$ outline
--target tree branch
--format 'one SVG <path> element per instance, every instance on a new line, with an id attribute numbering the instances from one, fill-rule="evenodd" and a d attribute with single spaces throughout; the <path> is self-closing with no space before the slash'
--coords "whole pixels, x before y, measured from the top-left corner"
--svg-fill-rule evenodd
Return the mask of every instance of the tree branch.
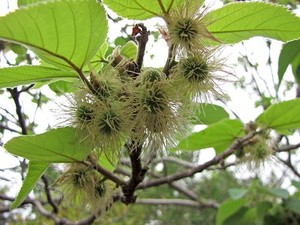
<path id="1" fill-rule="evenodd" d="M 12 88 L 14 89 L 8 88 L 7 90 L 9 91 L 14 101 L 16 108 L 16 112 L 18 117 L 18 121 L 21 129 L 22 130 L 22 134 L 25 135 L 27 134 L 27 128 L 26 124 L 22 111 L 22 107 L 19 100 L 20 94 L 21 92 L 18 91 L 17 88 Z"/>
<path id="2" fill-rule="evenodd" d="M 289 145 L 281 147 L 275 150 L 277 152 L 286 152 L 297 149 L 298 148 L 300 148 L 300 143 L 293 145 Z"/>
<path id="3" fill-rule="evenodd" d="M 165 73 L 167 77 L 169 76 L 171 68 L 172 68 L 172 66 L 175 62 L 174 57 L 175 59 L 174 53 L 175 49 L 174 45 L 171 45 L 169 48 L 168 52 L 168 56 L 167 60 L 163 69 L 163 73 Z"/>
<path id="4" fill-rule="evenodd" d="M 129 153 L 131 164 L 132 170 L 130 180 L 124 185 L 122 185 L 122 190 L 124 195 L 121 200 L 124 203 L 128 205 L 128 204 L 133 203 L 136 201 L 136 195 L 134 195 L 136 188 L 144 179 L 144 177 L 148 169 L 149 168 L 143 168 L 142 165 L 140 155 L 141 157 L 142 144 L 140 143 L 136 143 L 133 141 L 129 143 L 126 143 L 126 147 Z"/>
<path id="5" fill-rule="evenodd" d="M 44 175 L 41 177 L 44 184 L 46 194 L 47 198 L 47 200 L 52 207 L 53 209 L 53 213 L 58 214 L 59 208 L 58 210 L 58 206 L 55 202 L 52 197 L 50 188 L 49 187 L 49 183 L 48 178 Z"/>
<path id="6" fill-rule="evenodd" d="M 191 200 L 183 199 L 137 199 L 136 202 L 136 204 L 153 205 L 168 205 L 190 207 L 201 209 L 202 207 L 202 206 L 199 202 Z"/>
<path id="7" fill-rule="evenodd" d="M 221 154 L 216 156 L 212 159 L 202 164 L 192 168 L 176 173 L 175 174 L 153 180 L 144 182 L 138 185 L 137 189 L 143 189 L 147 187 L 159 186 L 160 185 L 165 184 L 188 177 L 192 176 L 197 173 L 201 172 L 206 169 L 213 165 L 215 165 L 229 156 L 237 149 L 241 147 L 258 133 L 254 131 L 253 131 L 244 137 L 235 141 L 228 149 Z"/>
<path id="8" fill-rule="evenodd" d="M 93 164 L 89 161 L 83 161 L 82 163 L 85 165 L 95 169 L 105 177 L 110 180 L 116 183 L 116 184 L 121 186 L 122 185 L 126 184 L 126 182 L 118 177 L 118 176 L 108 170 L 107 170 L 99 165 L 100 164 L 95 165 Z"/>
<path id="9" fill-rule="evenodd" d="M 138 67 L 136 72 L 140 72 L 140 71 L 142 67 L 144 57 L 146 48 L 146 45 L 148 41 L 148 37 L 150 33 L 149 32 L 145 26 L 141 23 L 137 24 L 137 26 L 142 29 L 141 30 L 139 33 L 140 35 L 136 37 L 138 44 L 138 51 L 137 58 L 136 62 Z"/>

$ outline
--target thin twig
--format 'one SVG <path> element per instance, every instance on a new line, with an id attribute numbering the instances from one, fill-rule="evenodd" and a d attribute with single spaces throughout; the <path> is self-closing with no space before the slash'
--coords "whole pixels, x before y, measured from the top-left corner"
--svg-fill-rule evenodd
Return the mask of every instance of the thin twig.
<path id="1" fill-rule="evenodd" d="M 47 196 L 47 200 L 52 207 L 53 209 L 53 213 L 58 214 L 59 208 L 58 210 L 58 206 L 54 201 L 52 197 L 50 188 L 49 187 L 49 183 L 48 179 L 44 174 L 42 177 L 43 184 L 44 183 L 46 195 Z"/>
<path id="2" fill-rule="evenodd" d="M 191 200 L 183 199 L 137 199 L 136 202 L 137 204 L 154 205 L 167 205 L 180 206 L 198 208 L 202 208 L 202 206 L 199 202 Z"/>
<path id="3" fill-rule="evenodd" d="M 90 161 L 83 161 L 82 163 L 85 165 L 95 169 L 105 177 L 110 180 L 116 183 L 116 184 L 121 186 L 122 185 L 126 184 L 126 182 L 120 178 L 115 174 L 104 168 L 97 164 L 97 165 L 92 164 Z"/>
<path id="4" fill-rule="evenodd" d="M 281 147 L 275 150 L 277 152 L 286 152 L 297 149 L 298 148 L 300 148 L 300 143 L 293 145 L 289 145 Z"/>

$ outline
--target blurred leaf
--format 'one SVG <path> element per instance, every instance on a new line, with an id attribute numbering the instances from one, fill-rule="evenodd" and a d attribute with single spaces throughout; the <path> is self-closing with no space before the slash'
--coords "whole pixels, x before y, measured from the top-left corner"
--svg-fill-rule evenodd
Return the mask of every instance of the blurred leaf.
<path id="1" fill-rule="evenodd" d="M 24 45 L 31 50 L 44 61 L 50 64 L 60 68 L 77 70 L 82 68 L 95 54 L 105 40 L 107 35 L 108 29 L 106 14 L 104 7 L 94 0 L 83 0 L 79 1 L 73 0 L 67 1 L 48 1 L 36 4 L 32 4 L 27 7 L 23 7 L 5 16 L 0 18 L 0 39 L 2 39 Z"/>
<path id="2" fill-rule="evenodd" d="M 120 53 L 121 55 L 126 57 L 130 59 L 135 59 L 137 54 L 138 48 L 137 50 L 137 45 L 132 41 L 130 41 L 126 43 L 121 49 Z"/>
<path id="3" fill-rule="evenodd" d="M 243 123 L 239 120 L 235 120 L 225 119 L 209 126 L 205 129 L 199 132 L 192 134 L 179 142 L 177 148 L 183 150 L 190 150 L 192 151 L 212 147 L 215 149 L 217 154 L 218 154 L 227 149 L 232 143 L 236 138 L 240 137 L 244 134 L 243 129 Z"/>
<path id="4" fill-rule="evenodd" d="M 290 11 L 287 8 L 277 5 L 259 2 L 240 2 L 236 3 L 228 4 L 221 8 L 208 13 L 204 18 L 205 19 L 212 22 L 207 27 L 212 34 L 224 43 L 237 43 L 255 36 L 261 36 L 275 39 L 283 41 L 288 41 L 300 38 L 300 18 L 295 15 Z"/>
<path id="5" fill-rule="evenodd" d="M 296 187 L 299 191 L 300 189 L 300 182 L 298 181 L 293 180 L 292 183 L 293 186 Z"/>
<path id="6" fill-rule="evenodd" d="M 290 101 L 285 101 L 275 104 L 272 105 L 266 110 L 256 118 L 256 122 L 265 128 L 271 128 L 282 134 L 289 134 L 292 129 L 295 129 L 300 127 L 300 99 L 298 98 L 299 99 L 288 100 Z"/>
<path id="7" fill-rule="evenodd" d="M 209 125 L 217 122 L 223 119 L 225 119 L 229 118 L 229 115 L 225 109 L 220 106 L 212 104 L 206 103 L 199 103 L 198 105 L 197 103 L 197 108 L 195 117 L 191 118 L 191 122 L 194 124 L 204 124 Z"/>
<path id="8" fill-rule="evenodd" d="M 287 44 L 283 45 L 279 58 L 278 65 L 278 80 L 279 78 L 278 89 L 286 70 L 289 65 L 300 56 L 300 39 L 285 43 Z"/>
<path id="9" fill-rule="evenodd" d="M 285 206 L 289 209 L 296 213 L 300 214 L 300 199 L 290 199 L 285 201 Z"/>
<path id="10" fill-rule="evenodd" d="M 253 208 L 242 207 L 235 213 L 225 220 L 222 224 L 225 225 L 234 225 L 238 224 L 247 225 L 254 225 L 254 222 L 256 218 L 256 210 Z"/>
<path id="11" fill-rule="evenodd" d="M 265 189 L 267 193 L 273 195 L 273 196 L 281 198 L 286 199 L 289 197 L 289 192 L 287 190 L 280 188 L 267 188 Z"/>
<path id="12" fill-rule="evenodd" d="M 75 129 L 70 127 L 63 128 L 53 129 L 44 133 L 36 135 L 32 135 L 22 136 L 16 137 L 7 142 L 4 146 L 7 151 L 12 154 L 20 156 L 29 160 L 33 162 L 36 161 L 40 162 L 57 163 L 61 163 L 76 162 L 81 161 L 85 159 L 92 149 L 90 148 L 88 143 L 80 141 L 80 137 L 76 133 Z"/>
<path id="13" fill-rule="evenodd" d="M 39 82 L 45 82 L 53 79 L 62 78 L 77 78 L 76 72 L 61 70 L 55 68 L 39 66 L 31 66 L 27 65 L 25 66 L 21 66 L 1 68 L 0 71 L 0 88 L 9 87 L 14 87 L 18 85 L 24 85 Z"/>
<path id="14" fill-rule="evenodd" d="M 257 204 L 256 213 L 257 217 L 256 222 L 257 220 L 258 225 L 263 225 L 264 223 L 264 218 L 265 216 L 272 207 L 272 203 L 266 201 L 262 201 Z"/>
<path id="15" fill-rule="evenodd" d="M 245 200 L 243 199 L 235 200 L 229 199 L 227 200 L 221 204 L 218 210 L 217 214 L 216 225 L 222 225 L 225 220 L 238 211 L 244 206 L 245 202 Z"/>
<path id="16" fill-rule="evenodd" d="M 40 178 L 49 166 L 49 163 L 39 162 L 32 162 L 30 161 L 28 165 L 28 169 L 26 177 L 18 194 L 16 198 L 12 204 L 10 208 L 13 209 L 17 208 L 26 198 L 31 191 L 34 187 Z"/>
<path id="17" fill-rule="evenodd" d="M 130 1 L 126 0 L 104 0 L 103 2 L 111 9 L 120 16 L 125 18 L 137 20 L 143 20 L 148 19 L 153 17 L 164 16 L 164 13 L 160 5 L 160 1 L 156 1 L 134 0 Z M 183 0 L 163 0 L 161 2 L 163 6 L 166 11 L 171 8 L 174 8 L 184 2 Z"/>
<path id="18" fill-rule="evenodd" d="M 239 188 L 240 189 L 234 188 L 232 188 L 228 190 L 229 195 L 232 199 L 236 200 L 241 198 L 245 196 L 245 195 L 248 191 L 247 189 L 243 189 Z"/>

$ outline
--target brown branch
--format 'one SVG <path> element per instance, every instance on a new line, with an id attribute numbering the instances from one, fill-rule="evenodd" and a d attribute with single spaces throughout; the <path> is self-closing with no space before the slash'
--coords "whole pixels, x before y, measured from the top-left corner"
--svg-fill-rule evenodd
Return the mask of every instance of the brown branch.
<path id="1" fill-rule="evenodd" d="M 300 178 L 300 174 L 297 170 L 292 164 L 290 157 L 290 153 L 289 155 L 289 156 L 287 160 L 284 160 L 277 156 L 278 161 L 279 160 L 291 170 L 294 174 L 295 175 L 299 178 Z M 287 152 L 289 153 L 291 152 Z"/>
<path id="2" fill-rule="evenodd" d="M 279 148 L 274 151 L 278 152 L 286 152 L 297 149 L 298 148 L 300 148 L 300 143 L 293 145 L 289 145 L 282 147 Z"/>
<path id="3" fill-rule="evenodd" d="M 9 127 L 4 125 L 0 123 L 0 128 L 6 130 L 16 133 L 21 134 L 21 132 Z"/>
<path id="4" fill-rule="evenodd" d="M 167 77 L 170 75 L 170 70 L 171 70 L 175 63 L 175 57 L 174 55 L 175 49 L 174 45 L 171 45 L 169 48 L 168 52 L 168 56 L 167 60 L 163 69 L 163 73 L 165 73 Z"/>
<path id="5" fill-rule="evenodd" d="M 18 121 L 21 129 L 22 130 L 22 134 L 25 135 L 28 133 L 27 130 L 26 122 L 23 115 L 22 111 L 22 107 L 19 100 L 20 94 L 21 92 L 18 91 L 17 88 L 12 88 L 14 89 L 8 88 L 7 90 L 9 91 L 12 97 L 16 107 L 16 112 L 18 117 Z"/>
<path id="6" fill-rule="evenodd" d="M 215 165 L 229 156 L 237 149 L 241 147 L 258 133 L 254 131 L 244 137 L 240 139 L 238 139 L 226 150 L 221 154 L 216 156 L 212 159 L 202 164 L 192 168 L 176 173 L 175 174 L 153 180 L 144 182 L 138 185 L 137 189 L 143 189 L 147 187 L 150 187 L 157 186 L 165 184 L 188 177 L 192 176 L 197 173 L 201 172 L 206 169 L 213 165 Z"/>
<path id="7" fill-rule="evenodd" d="M 127 143 L 126 142 L 126 147 L 129 153 L 131 164 L 132 170 L 130 180 L 124 185 L 122 185 L 122 190 L 124 195 L 121 200 L 123 203 L 128 204 L 133 203 L 136 201 L 136 197 L 137 197 L 134 193 L 138 185 L 143 181 L 148 168 L 143 168 L 142 165 L 141 160 L 141 156 L 142 144 L 133 142 Z"/>
<path id="8" fill-rule="evenodd" d="M 198 203 L 201 207 L 202 208 L 212 208 L 217 209 L 219 208 L 219 204 L 216 202 L 212 200 L 206 200 L 199 198 L 199 196 L 195 193 L 188 189 L 173 182 L 169 185 L 172 187 L 183 194 L 187 196 L 191 199 Z"/>
<path id="9" fill-rule="evenodd" d="M 146 48 L 146 43 L 147 45 L 149 35 L 150 33 L 145 26 L 141 23 L 136 25 L 140 28 L 141 28 L 141 31 L 139 33 L 140 35 L 136 37 L 138 44 L 138 51 L 136 63 L 137 63 L 137 71 L 134 72 L 140 72 L 140 71 L 142 67 L 144 57 Z"/>
<path id="10" fill-rule="evenodd" d="M 126 184 L 126 182 L 113 173 L 97 164 L 97 165 L 92 164 L 90 161 L 83 161 L 82 163 L 87 166 L 91 167 L 95 169 L 105 177 L 110 180 L 116 183 L 116 184 L 121 186 L 122 185 Z"/>
<path id="11" fill-rule="evenodd" d="M 195 164 L 184 160 L 173 157 L 165 157 L 161 159 L 166 162 L 170 162 L 175 163 L 188 168 L 192 168 L 196 166 Z"/>
<path id="12" fill-rule="evenodd" d="M 44 184 L 45 192 L 46 192 L 47 200 L 53 209 L 53 213 L 58 214 L 59 208 L 58 210 L 58 206 L 55 202 L 52 197 L 50 188 L 49 187 L 49 183 L 48 178 L 44 175 L 41 177 Z"/>
<path id="13" fill-rule="evenodd" d="M 183 199 L 137 199 L 136 202 L 136 204 L 153 205 L 167 205 L 180 206 L 198 208 L 202 208 L 202 206 L 199 202 L 191 200 Z"/>

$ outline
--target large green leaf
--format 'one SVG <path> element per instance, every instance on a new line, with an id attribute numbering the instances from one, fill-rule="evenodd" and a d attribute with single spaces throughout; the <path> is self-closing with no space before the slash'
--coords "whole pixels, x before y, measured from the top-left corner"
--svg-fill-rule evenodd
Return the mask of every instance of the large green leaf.
<path id="1" fill-rule="evenodd" d="M 216 123 L 212 124 L 205 129 L 199 132 L 192 134 L 186 138 L 180 141 L 177 148 L 183 150 L 199 150 L 205 148 L 213 147 L 217 151 L 215 152 L 219 153 L 227 149 L 237 137 L 241 137 L 243 134 L 243 125 L 240 120 L 234 120 L 226 119 Z"/>
<path id="2" fill-rule="evenodd" d="M 224 43 L 236 43 L 250 38 L 256 36 L 261 36 L 275 39 L 283 41 L 288 41 L 300 38 L 300 18 L 296 16 L 286 8 L 277 5 L 258 2 L 243 2 L 228 4 L 221 8 L 208 13 L 205 17 L 212 23 L 207 27 L 209 31 Z"/>
<path id="3" fill-rule="evenodd" d="M 31 161 L 35 161 L 53 163 L 61 163 L 76 162 L 84 160 L 92 149 L 90 149 L 89 144 L 80 140 L 74 128 L 68 127 L 51 130 L 42 134 L 36 135 L 19 136 L 12 139 L 5 144 L 5 149 L 12 154 L 20 156 L 27 159 Z"/>
<path id="4" fill-rule="evenodd" d="M 53 79 L 70 78 L 76 78 L 77 76 L 75 72 L 69 71 L 61 70 L 54 68 L 39 66 L 31 66 L 25 65 L 27 66 L 23 66 L 9 67 L 0 69 L 0 88 L 9 87 L 13 87 L 18 85 L 22 85 L 29 84 L 37 82 L 43 82 L 48 81 Z"/>
<path id="5" fill-rule="evenodd" d="M 143 20 L 151 18 L 157 16 L 164 16 L 164 10 L 166 13 L 170 9 L 177 6 L 181 4 L 185 1 L 181 0 L 147 0 L 148 1 L 142 0 L 102 0 L 105 4 L 119 15 L 125 18 Z"/>
<path id="6" fill-rule="evenodd" d="M 48 0 L 18 0 L 18 6 L 20 7 L 25 6 L 36 3 L 44 1 L 50 1 Z"/>
<path id="7" fill-rule="evenodd" d="M 28 169 L 26 177 L 18 194 L 18 195 L 13 203 L 12 202 L 11 209 L 15 209 L 16 208 L 21 204 L 31 191 L 34 187 L 35 185 L 46 170 L 48 168 L 49 164 L 50 163 L 38 162 L 29 162 Z"/>
<path id="8" fill-rule="evenodd" d="M 204 103 L 200 103 L 198 104 L 197 105 L 197 109 L 196 114 L 192 119 L 191 117 L 191 122 L 194 124 L 205 124 L 207 125 L 212 124 L 219 121 L 223 119 L 229 118 L 229 115 L 225 109 L 220 106 L 212 104 Z"/>
<path id="9" fill-rule="evenodd" d="M 80 69 L 92 58 L 106 38 L 108 29 L 107 20 L 104 7 L 94 0 L 68 0 L 64 1 L 48 1 L 30 5 L 27 7 L 23 7 L 16 11 L 11 13 L 4 17 L 0 18 L 0 39 L 3 39 L 21 44 L 32 50 L 43 60 L 48 63 L 61 68 L 68 69 L 72 68 L 76 70 Z"/>
<path id="10" fill-rule="evenodd" d="M 256 122 L 262 126 L 264 128 L 270 128 L 274 129 L 280 133 L 285 134 L 289 134 L 292 129 L 295 129 L 300 127 L 300 99 L 298 98 L 299 99 L 295 99 L 278 103 L 270 106 L 270 107 L 256 118 Z"/>
<path id="11" fill-rule="evenodd" d="M 293 63 L 293 61 L 299 58 L 300 56 L 300 39 L 298 39 L 285 44 L 282 49 L 279 57 L 278 66 L 278 77 L 279 81 L 278 88 L 282 80 L 286 70 L 289 65 Z"/>
<path id="12" fill-rule="evenodd" d="M 245 204 L 245 200 L 243 199 L 235 200 L 229 199 L 227 200 L 221 204 L 218 210 L 217 215 L 217 219 L 216 224 L 218 225 L 222 225 L 224 221 L 232 215 L 239 211 L 244 205 Z"/>

